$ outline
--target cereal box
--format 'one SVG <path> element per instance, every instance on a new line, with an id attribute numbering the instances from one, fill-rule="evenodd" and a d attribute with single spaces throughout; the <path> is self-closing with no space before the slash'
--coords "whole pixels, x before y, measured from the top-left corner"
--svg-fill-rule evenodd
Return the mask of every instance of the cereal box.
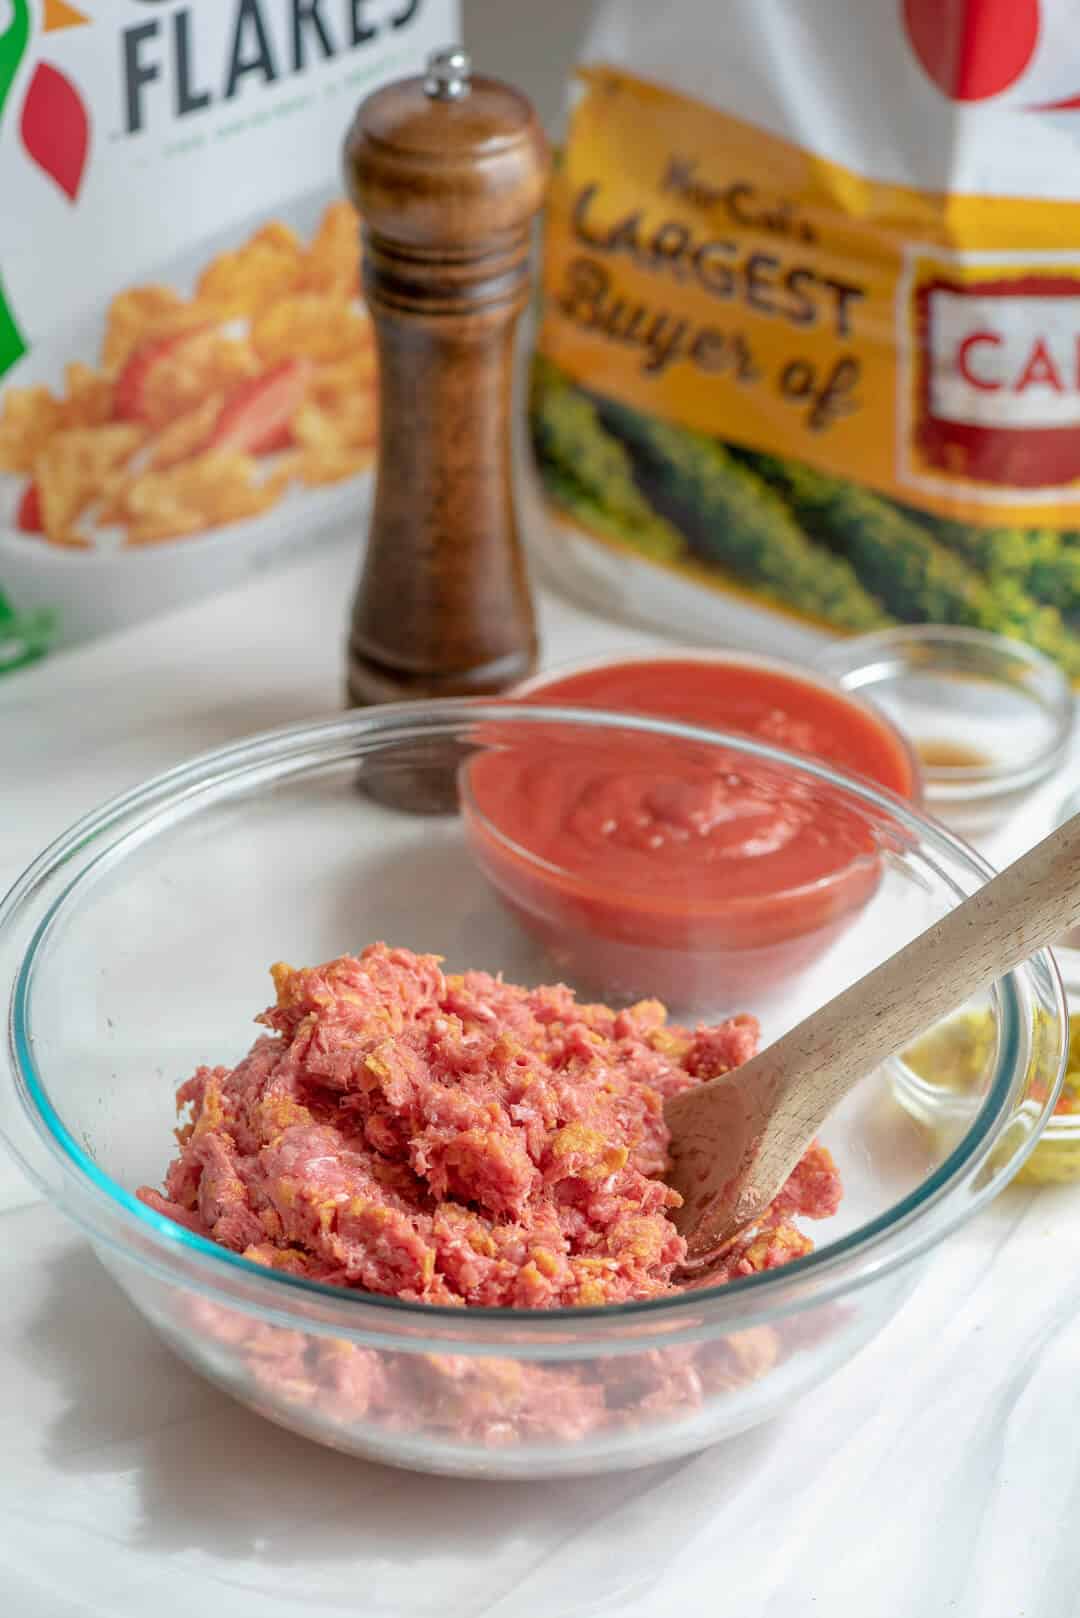
<path id="1" fill-rule="evenodd" d="M 898 621 L 959 624 L 1024 638 L 1080 676 L 1080 40 L 1071 0 L 734 0 L 720 8 L 706 0 L 609 0 L 599 10 L 576 81 L 563 157 L 548 211 L 543 315 L 531 423 L 552 520 L 548 553 L 554 570 L 581 583 L 598 604 L 685 630 L 802 650 L 825 632 L 863 632 Z"/>
<path id="2" fill-rule="evenodd" d="M 455 0 L 0 0 L 0 672 L 36 658 L 51 647 L 99 633 L 232 583 L 253 567 L 337 523 L 360 527 L 376 437 L 376 376 L 371 324 L 360 298 L 358 220 L 343 196 L 339 151 L 358 100 L 381 82 L 421 70 L 426 56 L 458 35 Z"/>

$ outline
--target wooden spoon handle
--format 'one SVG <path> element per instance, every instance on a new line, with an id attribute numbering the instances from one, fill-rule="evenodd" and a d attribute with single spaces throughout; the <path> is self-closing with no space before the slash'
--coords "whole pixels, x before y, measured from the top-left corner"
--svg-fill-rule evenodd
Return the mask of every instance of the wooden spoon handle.
<path id="1" fill-rule="evenodd" d="M 977 991 L 995 981 L 1039 949 L 1052 944 L 1080 920 L 1080 818 L 1078 814 L 933 925 L 768 1048 L 762 1057 L 780 1080 L 778 1090 L 798 1085 L 802 1100 L 799 1113 L 816 1128 L 862 1077 L 923 1033 Z"/>
<path id="2" fill-rule="evenodd" d="M 927 930 L 733 1073 L 672 1097 L 664 1111 L 672 1136 L 670 1181 L 686 1200 L 676 1219 L 688 1239 L 692 1259 L 715 1249 L 716 1237 L 755 1219 L 774 1196 L 829 1114 L 858 1082 L 967 999 L 1080 922 L 1080 816 L 1076 816 Z"/>

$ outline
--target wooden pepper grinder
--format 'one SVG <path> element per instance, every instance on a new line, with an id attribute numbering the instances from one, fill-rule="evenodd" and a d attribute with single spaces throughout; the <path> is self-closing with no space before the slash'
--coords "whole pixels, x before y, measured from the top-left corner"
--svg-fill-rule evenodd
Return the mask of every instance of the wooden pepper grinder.
<path id="1" fill-rule="evenodd" d="M 536 663 L 536 630 L 516 518 L 511 465 L 511 417 L 514 332 L 529 294 L 531 227 L 543 200 L 548 168 L 547 144 L 529 101 L 505 83 L 471 75 L 469 58 L 458 49 L 432 55 L 427 76 L 389 84 L 362 103 L 346 142 L 346 175 L 363 223 L 365 293 L 376 331 L 379 367 L 379 438 L 374 512 L 349 638 L 348 696 L 355 706 L 405 699 L 494 694 L 524 678 Z"/>

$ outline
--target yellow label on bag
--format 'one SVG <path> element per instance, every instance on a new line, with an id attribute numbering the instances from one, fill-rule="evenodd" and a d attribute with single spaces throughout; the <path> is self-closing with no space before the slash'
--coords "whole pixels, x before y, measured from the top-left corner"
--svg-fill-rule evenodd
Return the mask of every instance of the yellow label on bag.
<path id="1" fill-rule="evenodd" d="M 1075 204 L 939 194 L 877 183 L 688 97 L 605 67 L 583 69 L 581 93 L 548 209 L 541 353 L 568 377 L 592 391 L 651 416 L 854 481 L 922 511 L 973 524 L 1065 529 L 1080 525 L 1080 248 L 1062 248 L 1075 234 Z"/>

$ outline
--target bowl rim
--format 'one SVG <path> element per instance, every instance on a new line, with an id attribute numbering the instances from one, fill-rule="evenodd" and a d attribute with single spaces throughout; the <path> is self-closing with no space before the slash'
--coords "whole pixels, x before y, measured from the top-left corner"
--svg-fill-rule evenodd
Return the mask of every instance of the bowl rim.
<path id="1" fill-rule="evenodd" d="M 988 862 L 949 831 L 890 793 L 810 759 L 734 734 L 605 710 L 447 699 L 438 702 L 396 704 L 270 731 L 209 751 L 105 802 L 51 842 L 0 901 L 0 946 L 20 921 L 31 930 L 11 986 L 7 1048 L 18 1117 L 61 1174 L 59 1186 L 8 1133 L 7 1145 L 38 1186 L 98 1243 L 165 1280 L 284 1324 L 351 1332 L 353 1339 L 400 1347 L 427 1324 L 437 1342 L 453 1335 L 463 1351 L 488 1352 L 508 1344 L 527 1354 L 526 1342 L 565 1336 L 571 1327 L 579 1354 L 590 1330 L 609 1345 L 613 1326 L 638 1327 L 623 1347 L 638 1352 L 650 1340 L 674 1344 L 680 1322 L 695 1336 L 776 1318 L 853 1291 L 912 1260 L 959 1224 L 999 1188 L 994 1175 L 972 1185 L 1012 1120 L 1010 1104 L 1022 1073 L 1021 994 L 1016 983 L 1038 964 L 1048 975 L 1062 1022 L 1067 1020 L 1060 978 L 1050 952 L 1040 952 L 997 984 L 1002 1016 L 995 1070 L 983 1104 L 960 1140 L 925 1180 L 882 1213 L 793 1263 L 704 1290 L 627 1303 L 539 1310 L 441 1306 L 335 1287 L 265 1268 L 176 1224 L 147 1206 L 102 1170 L 70 1134 L 51 1098 L 34 1056 L 29 997 L 43 942 L 92 872 L 129 836 L 167 829 L 169 810 L 197 808 L 259 783 L 302 775 L 310 768 L 357 761 L 391 741 L 479 736 L 490 744 L 492 725 L 561 726 L 638 732 L 747 754 L 836 788 L 899 821 L 918 841 L 951 855 L 983 882 L 994 874 Z M 83 863 L 52 899 L 41 899 L 40 889 L 80 855 Z M 1025 1161 L 1040 1137 L 1036 1128 L 1014 1153 L 1012 1171 Z M 1064 1055 L 1048 1101 L 1052 1111 L 1064 1077 Z"/>
<path id="2" fill-rule="evenodd" d="M 1054 726 L 1043 747 L 1019 765 L 997 762 L 975 765 L 933 765 L 919 758 L 919 770 L 925 788 L 924 799 L 941 801 L 968 788 L 974 798 L 1002 791 L 1013 792 L 1043 781 L 1065 754 L 1070 741 L 1076 707 L 1076 695 L 1065 673 L 1055 661 L 1025 641 L 980 628 L 942 624 L 901 624 L 851 637 L 826 647 L 813 659 L 813 667 L 851 697 L 895 680 L 895 666 L 876 677 L 874 672 L 892 650 L 898 653 L 915 646 L 965 646 L 976 652 L 1009 656 L 1049 682 L 1049 702 L 1039 704 Z M 848 680 L 860 682 L 849 689 Z"/>

